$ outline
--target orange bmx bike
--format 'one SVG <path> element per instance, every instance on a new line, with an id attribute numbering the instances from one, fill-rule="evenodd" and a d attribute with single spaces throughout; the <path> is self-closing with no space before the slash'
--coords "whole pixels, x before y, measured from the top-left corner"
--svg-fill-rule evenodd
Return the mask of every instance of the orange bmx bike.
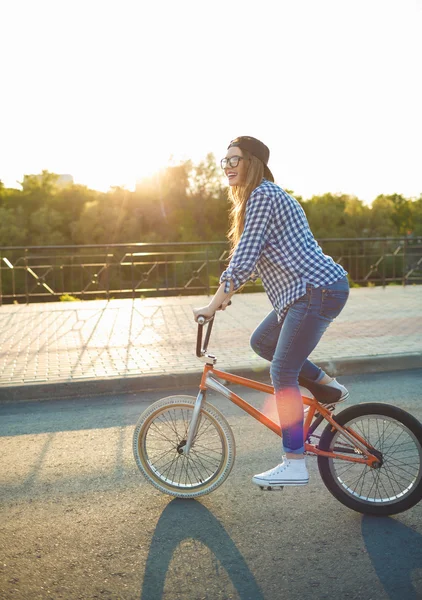
<path id="1" fill-rule="evenodd" d="M 382 403 L 366 403 L 354 405 L 334 415 L 335 401 L 327 404 L 327 387 L 311 383 L 312 394 L 302 396 L 305 408 L 304 434 L 306 455 L 317 456 L 319 472 L 326 487 L 342 504 L 358 512 L 373 515 L 393 515 L 409 509 L 422 499 L 422 425 L 416 418 L 398 407 Z M 138 467 L 148 481 L 162 492 L 182 498 L 193 498 L 212 492 L 226 480 L 233 466 L 235 457 L 235 440 L 230 426 L 223 414 L 206 400 L 207 389 L 214 390 L 238 406 L 255 419 L 281 437 L 281 426 L 223 385 L 222 380 L 273 395 L 275 390 L 272 386 L 215 369 L 217 358 L 207 351 L 214 319 L 208 320 L 204 343 L 202 343 L 205 318 L 199 317 L 196 355 L 206 360 L 197 397 L 177 395 L 164 398 L 151 404 L 140 417 L 135 428 L 133 440 L 134 457 Z M 316 431 L 324 421 L 326 425 L 321 434 Z"/>

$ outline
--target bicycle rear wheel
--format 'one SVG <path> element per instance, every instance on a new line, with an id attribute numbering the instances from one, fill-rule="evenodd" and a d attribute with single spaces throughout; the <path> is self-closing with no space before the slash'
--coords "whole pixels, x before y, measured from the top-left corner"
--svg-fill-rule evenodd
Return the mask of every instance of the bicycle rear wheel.
<path id="1" fill-rule="evenodd" d="M 133 442 L 134 457 L 138 467 L 149 482 L 161 491 L 174 496 L 187 498 L 201 496 L 214 490 L 222 484 L 228 476 L 234 463 L 235 455 L 235 443 L 232 431 L 224 416 L 214 407 L 204 401 L 201 410 L 200 421 L 195 439 L 189 454 L 183 454 L 183 448 L 186 443 L 189 426 L 196 398 L 188 396 L 170 396 L 153 403 L 140 417 L 135 427 Z"/>
<path id="2" fill-rule="evenodd" d="M 365 465 L 342 460 L 318 456 L 318 467 L 324 483 L 330 492 L 342 503 L 353 510 L 366 514 L 381 516 L 396 514 L 409 509 L 422 499 L 422 426 L 417 419 L 402 409 L 390 405 L 378 403 L 368 403 L 349 407 L 333 418 L 345 428 L 354 431 L 383 456 L 380 468 L 375 469 Z M 334 451 L 345 456 L 362 455 L 343 434 L 328 424 L 320 438 L 319 449 L 326 451 Z"/>

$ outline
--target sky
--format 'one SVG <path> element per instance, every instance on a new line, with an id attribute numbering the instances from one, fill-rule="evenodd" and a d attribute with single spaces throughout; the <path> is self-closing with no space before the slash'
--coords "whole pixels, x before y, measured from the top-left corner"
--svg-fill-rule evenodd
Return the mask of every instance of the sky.
<path id="1" fill-rule="evenodd" d="M 271 148 L 269 165 L 278 184 L 306 198 L 327 192 L 352 194 L 369 203 L 379 194 L 399 193 L 417 198 L 422 192 L 422 0 L 211 0 L 135 0 L 0 0 L 0 180 L 12 188 L 27 174 L 49 171 L 72 174 L 75 181 L 103 191 L 116 184 L 133 190 L 135 183 L 169 164 L 188 159 L 199 162 L 211 151 L 218 160 L 223 157 L 230 140 L 242 134 L 257 137 Z"/>

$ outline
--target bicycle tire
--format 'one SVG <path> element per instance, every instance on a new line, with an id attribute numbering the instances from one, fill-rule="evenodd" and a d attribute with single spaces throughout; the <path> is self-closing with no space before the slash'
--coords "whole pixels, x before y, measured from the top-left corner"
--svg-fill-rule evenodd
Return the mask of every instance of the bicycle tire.
<path id="1" fill-rule="evenodd" d="M 150 483 L 162 492 L 176 497 L 187 498 L 198 497 L 209 493 L 221 485 L 228 476 L 233 466 L 235 457 L 235 440 L 231 429 L 225 417 L 213 406 L 204 401 L 201 408 L 201 419 L 196 436 L 189 455 L 179 452 L 186 441 L 188 428 L 196 398 L 188 396 L 170 396 L 154 402 L 140 417 L 135 427 L 133 439 L 133 450 L 136 463 L 141 472 Z"/>
<path id="2" fill-rule="evenodd" d="M 384 403 L 366 403 L 349 407 L 334 417 L 335 421 L 343 427 L 352 428 L 369 442 L 378 451 L 382 453 L 383 462 L 379 470 L 364 465 L 318 455 L 318 467 L 323 481 L 330 493 L 343 504 L 351 509 L 364 514 L 379 516 L 393 515 L 408 510 L 422 499 L 422 424 L 414 417 L 402 409 Z M 322 434 L 319 445 L 320 450 L 341 452 L 346 450 L 350 453 L 361 454 L 341 433 L 328 424 Z"/>

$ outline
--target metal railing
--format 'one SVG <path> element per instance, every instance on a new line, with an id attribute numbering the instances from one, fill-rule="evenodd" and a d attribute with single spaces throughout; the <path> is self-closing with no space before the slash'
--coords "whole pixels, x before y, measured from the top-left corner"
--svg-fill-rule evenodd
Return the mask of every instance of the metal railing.
<path id="1" fill-rule="evenodd" d="M 217 289 L 219 277 L 228 262 L 228 247 L 226 242 L 172 242 L 166 243 L 146 243 L 70 246 L 36 246 L 0 247 L 0 303 L 43 301 L 77 298 L 81 299 L 200 294 L 211 294 Z M 317 240 L 324 251 L 345 267 L 353 283 L 363 285 L 377 285 L 422 283 L 422 237 L 405 237 L 401 238 L 334 238 Z M 257 291 L 262 289 L 259 284 L 248 284 L 246 290 Z"/>

